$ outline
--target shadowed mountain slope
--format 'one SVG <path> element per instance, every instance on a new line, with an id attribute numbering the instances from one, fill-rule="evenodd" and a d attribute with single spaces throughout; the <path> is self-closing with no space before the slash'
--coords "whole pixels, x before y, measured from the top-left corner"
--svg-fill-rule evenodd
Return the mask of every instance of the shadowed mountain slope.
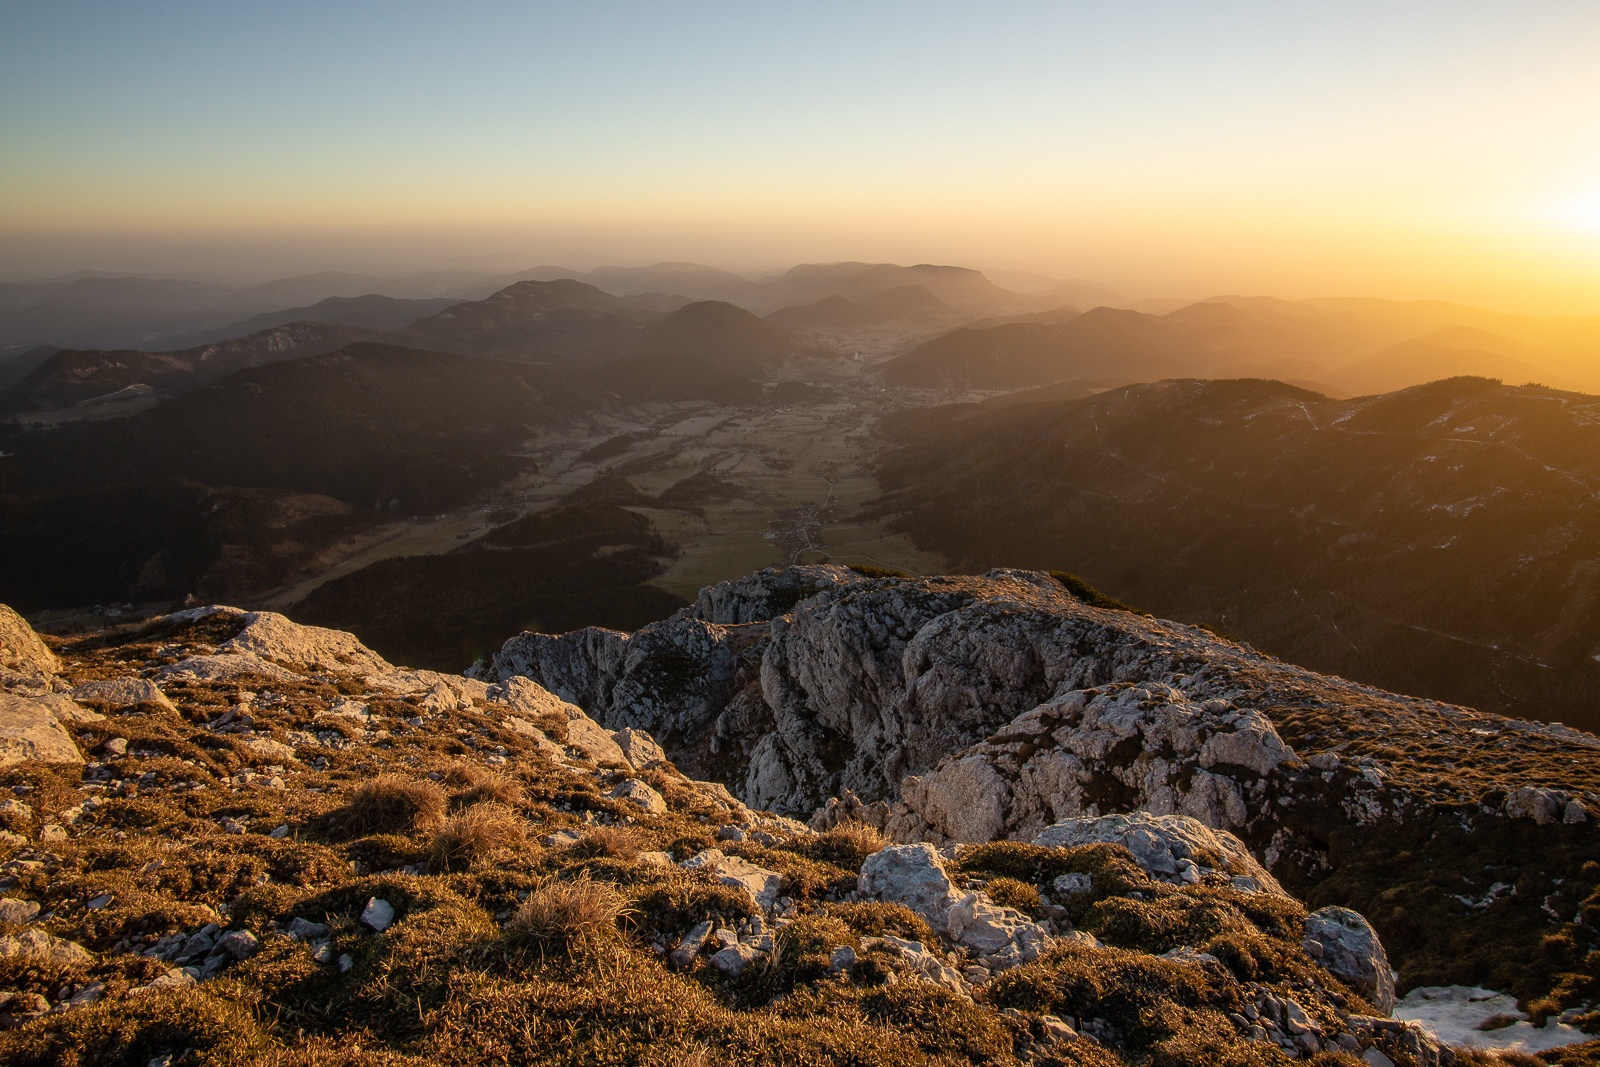
<path id="1" fill-rule="evenodd" d="M 968 566 L 1015 565 L 1071 570 L 1115 595 L 1168 616 L 1209 623 L 1316 669 L 1484 708 L 1588 726 L 1599 724 L 1592 698 L 1600 668 L 1600 400 L 1590 396 L 1456 378 L 1375 397 L 1339 402 L 1279 383 L 1260 381 L 1173 381 L 1116 389 L 1083 400 L 986 410 L 969 406 L 907 414 L 886 428 L 894 447 L 877 466 L 886 495 L 879 505 L 922 544 Z"/>

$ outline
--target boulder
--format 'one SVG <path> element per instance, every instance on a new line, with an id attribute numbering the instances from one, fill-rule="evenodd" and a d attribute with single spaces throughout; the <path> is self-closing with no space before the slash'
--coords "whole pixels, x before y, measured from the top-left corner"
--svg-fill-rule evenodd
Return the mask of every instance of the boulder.
<path id="1" fill-rule="evenodd" d="M 300 683 L 301 676 L 247 651 L 236 651 L 228 654 L 202 655 L 189 656 L 160 670 L 159 678 L 181 678 L 212 682 L 232 682 L 241 680 L 262 679 L 283 683 Z"/>
<path id="2" fill-rule="evenodd" d="M 1550 825 L 1562 822 L 1571 799 L 1566 793 L 1555 789 L 1526 786 L 1510 791 L 1503 804 L 1503 809 L 1508 817 L 1532 819 L 1537 825 Z"/>
<path id="3" fill-rule="evenodd" d="M 9 766 L 28 760 L 56 763 L 83 763 L 84 759 L 73 740 L 58 718 L 51 703 L 44 700 L 8 693 L 0 693 L 0 767 Z"/>
<path id="4" fill-rule="evenodd" d="M 678 865 L 686 870 L 704 870 L 722 884 L 744 891 L 762 911 L 770 910 L 775 904 L 784 887 L 784 878 L 776 872 L 762 868 L 737 856 L 730 856 L 717 849 L 708 849 Z"/>
<path id="5" fill-rule="evenodd" d="M 858 879 L 858 892 L 863 896 L 904 905 L 927 921 L 938 934 L 946 932 L 949 912 L 960 900 L 937 852 L 929 843 L 890 845 L 863 861 Z"/>
<path id="6" fill-rule="evenodd" d="M 597 764 L 630 767 L 627 758 L 610 733 L 576 708 L 570 709 L 578 713 L 568 721 L 566 744 Z"/>
<path id="7" fill-rule="evenodd" d="M 247 653 L 268 661 L 295 668 L 332 673 L 366 676 L 382 676 L 397 673 L 397 669 L 364 645 L 351 633 L 318 627 L 296 624 L 283 615 L 271 612 L 249 612 L 243 615 L 244 627 L 218 648 L 221 653 Z"/>
<path id="8" fill-rule="evenodd" d="M 72 698 L 81 703 L 116 709 L 132 708 L 147 705 L 176 714 L 177 709 L 154 682 L 144 678 L 125 677 L 91 681 L 78 686 L 71 690 Z"/>
<path id="9" fill-rule="evenodd" d="M 58 672 L 60 662 L 26 621 L 8 605 L 0 604 L 0 668 L 27 677 L 46 680 Z"/>
<path id="10" fill-rule="evenodd" d="M 1324 968 L 1359 992 L 1382 1013 L 1392 1012 L 1396 1001 L 1395 976 L 1379 937 L 1365 918 L 1355 911 L 1340 907 L 1327 907 L 1311 913 L 1306 921 L 1304 942 L 1308 951 Z"/>
<path id="11" fill-rule="evenodd" d="M 1255 860 L 1244 843 L 1231 833 L 1211 829 L 1197 820 L 1183 815 L 1152 815 L 1145 811 L 1063 821 L 1044 830 L 1035 839 L 1035 844 L 1050 847 L 1068 847 L 1107 842 L 1123 845 L 1150 876 L 1172 884 L 1191 884 L 1204 874 L 1213 872 L 1252 879 L 1260 890 L 1288 896 L 1270 873 Z"/>
<path id="12" fill-rule="evenodd" d="M 1045 930 L 1014 909 L 995 905 L 983 893 L 971 892 L 949 909 L 945 923 L 950 940 L 972 950 L 992 969 L 998 970 L 1034 959 L 1049 946 L 1051 939 Z"/>

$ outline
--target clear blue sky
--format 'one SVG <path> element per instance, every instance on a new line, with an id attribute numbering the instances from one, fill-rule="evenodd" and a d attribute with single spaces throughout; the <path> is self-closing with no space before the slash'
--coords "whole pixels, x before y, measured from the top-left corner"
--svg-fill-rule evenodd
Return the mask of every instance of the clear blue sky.
<path id="1" fill-rule="evenodd" d="M 1292 279 L 1295 288 L 1416 285 L 1466 297 L 1473 287 L 1593 284 L 1600 248 L 1600 4 L 1590 3 L 813 3 L 809 4 L 11 3 L 0 16 L 0 228 L 6 273 L 164 248 L 218 261 L 224 250 L 318 263 L 511 251 L 600 259 L 703 258 L 734 266 L 809 258 L 932 258 L 1198 284 Z"/>

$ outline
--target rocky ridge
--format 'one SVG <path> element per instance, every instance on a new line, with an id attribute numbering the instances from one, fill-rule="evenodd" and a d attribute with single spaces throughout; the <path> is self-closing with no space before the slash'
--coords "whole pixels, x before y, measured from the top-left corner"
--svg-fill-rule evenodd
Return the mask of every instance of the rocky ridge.
<path id="1" fill-rule="evenodd" d="M 1389 925 L 1407 982 L 1445 984 L 1460 978 L 1544 995 L 1593 936 L 1582 907 L 1596 879 L 1578 872 L 1600 856 L 1591 820 L 1600 812 L 1600 740 L 1587 733 L 1389 693 L 1285 664 L 1205 630 L 1085 603 L 1046 573 L 1015 571 L 917 580 L 871 577 L 838 567 L 815 566 L 763 572 L 703 591 L 695 605 L 632 634 L 592 629 L 561 635 L 523 634 L 471 672 L 487 679 L 528 676 L 609 726 L 647 729 L 679 765 L 724 783 L 745 802 L 829 825 L 842 818 L 872 823 L 896 841 L 971 844 L 1003 839 L 1029 841 L 1059 821 L 1131 811 L 1184 815 L 1239 836 L 1290 889 L 1318 903 L 1350 905 Z M 1553 937 L 1565 962 L 1506 954 L 1494 935 L 1476 936 L 1464 954 L 1458 936 L 1462 922 L 1498 924 L 1525 947 Z M 1394 906 L 1395 887 L 1411 885 L 1421 898 Z"/>
<path id="2" fill-rule="evenodd" d="M 66 726 L 73 759 L 46 760 L 10 747 L 0 782 L 15 798 L 0 805 L 0 1056 L 8 1063 L 234 1062 L 419 1064 L 427 1062 L 772 1062 L 1121 1064 L 1215 1062 L 1434 1065 L 1458 1058 L 1415 1026 L 1386 1017 L 1383 948 L 1357 915 L 1302 908 L 1232 835 L 1180 814 L 1086 817 L 1047 826 L 1034 844 L 1003 842 L 960 848 L 886 843 L 874 829 L 847 819 L 824 831 L 746 806 L 719 784 L 686 777 L 647 730 L 607 725 L 520 675 L 496 681 L 394 667 L 351 637 L 268 614 L 207 607 L 49 648 L 11 614 L 0 612 L 5 687 L 40 716 L 57 714 L 45 693 L 83 710 Z"/>

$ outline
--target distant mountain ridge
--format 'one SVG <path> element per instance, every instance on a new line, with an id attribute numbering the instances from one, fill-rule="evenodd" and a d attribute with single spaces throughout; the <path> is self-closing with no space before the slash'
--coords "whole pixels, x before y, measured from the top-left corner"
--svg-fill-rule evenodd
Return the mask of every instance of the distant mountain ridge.
<path id="1" fill-rule="evenodd" d="M 1210 624 L 1309 666 L 1388 687 L 1494 710 L 1590 727 L 1600 725 L 1591 696 L 1600 683 L 1600 571 L 1593 551 L 1600 533 L 1600 397 L 1461 377 L 1354 400 L 1336 400 L 1277 382 L 1175 380 L 1111 389 L 1083 399 L 989 408 L 965 405 L 905 413 L 886 422 L 887 451 L 876 468 L 886 496 L 874 506 L 926 547 L 968 567 L 1007 565 L 1072 570 L 1117 597 L 1166 615 Z"/>

